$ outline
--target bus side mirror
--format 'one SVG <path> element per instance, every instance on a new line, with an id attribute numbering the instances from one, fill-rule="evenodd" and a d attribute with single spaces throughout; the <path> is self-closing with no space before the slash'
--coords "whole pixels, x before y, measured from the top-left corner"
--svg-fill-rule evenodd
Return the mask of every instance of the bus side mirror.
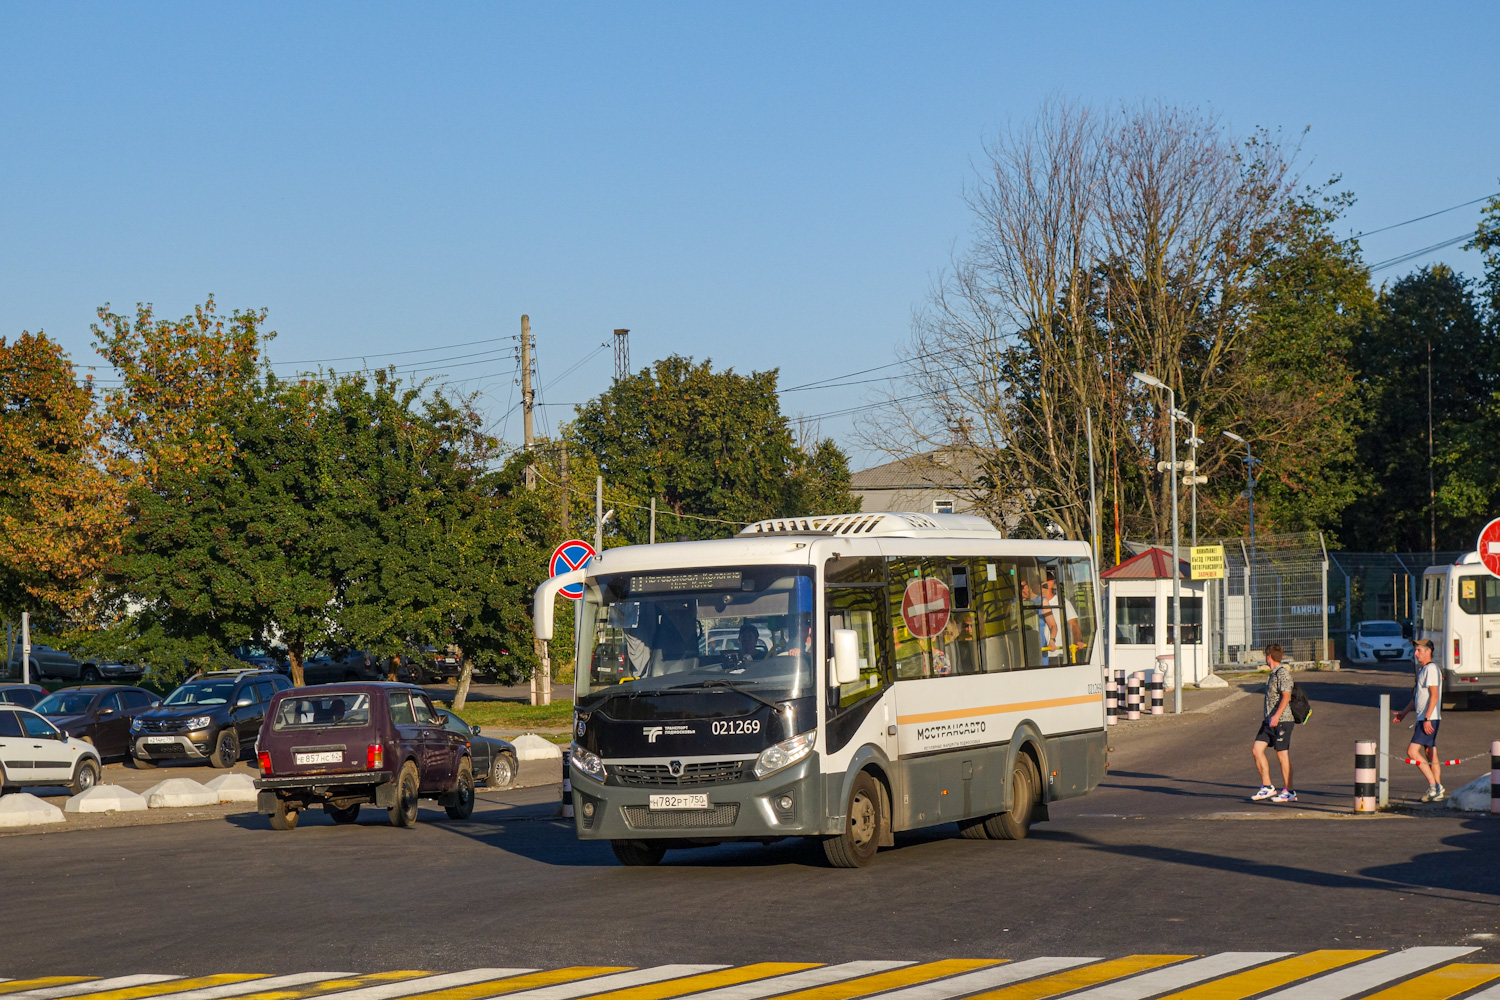
<path id="1" fill-rule="evenodd" d="M 859 680 L 859 637 L 856 631 L 849 629 L 836 629 L 832 632 L 833 658 L 833 685 L 842 685 L 854 683 Z"/>

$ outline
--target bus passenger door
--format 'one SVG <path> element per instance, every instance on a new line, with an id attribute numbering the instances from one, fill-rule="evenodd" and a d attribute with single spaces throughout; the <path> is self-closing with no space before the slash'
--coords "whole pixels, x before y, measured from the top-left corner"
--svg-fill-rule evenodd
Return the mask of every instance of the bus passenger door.
<path id="1" fill-rule="evenodd" d="M 859 638 L 860 677 L 854 683 L 827 688 L 827 748 L 830 756 L 847 761 L 846 747 L 852 751 L 867 743 L 878 747 L 893 761 L 897 756 L 896 715 L 889 667 L 887 610 L 884 587 L 867 587 L 829 588 L 826 599 L 827 616 L 826 631 L 830 645 L 825 658 L 831 662 L 831 637 L 834 629 L 852 629 Z"/>

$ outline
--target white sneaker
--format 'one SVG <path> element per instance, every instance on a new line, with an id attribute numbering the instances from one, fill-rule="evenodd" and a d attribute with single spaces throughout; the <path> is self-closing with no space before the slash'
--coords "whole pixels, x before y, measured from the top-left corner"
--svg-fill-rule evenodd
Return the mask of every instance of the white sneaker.
<path id="1" fill-rule="evenodd" d="M 1281 792 L 1275 795 L 1272 801 L 1278 803 L 1297 802 L 1297 796 L 1295 791 L 1284 788 Z"/>
<path id="2" fill-rule="evenodd" d="M 1430 785 L 1427 791 L 1421 797 L 1420 802 L 1426 802 L 1435 801 L 1439 799 L 1439 788 L 1435 785 Z"/>
<path id="3" fill-rule="evenodd" d="M 1440 783 L 1439 783 L 1433 796 L 1432 801 L 1436 802 L 1441 801 L 1447 797 L 1448 793 L 1445 787 Z"/>
<path id="4" fill-rule="evenodd" d="M 1251 796 L 1251 801 L 1263 801 L 1273 797 L 1276 793 L 1274 786 L 1262 785 L 1258 791 Z"/>

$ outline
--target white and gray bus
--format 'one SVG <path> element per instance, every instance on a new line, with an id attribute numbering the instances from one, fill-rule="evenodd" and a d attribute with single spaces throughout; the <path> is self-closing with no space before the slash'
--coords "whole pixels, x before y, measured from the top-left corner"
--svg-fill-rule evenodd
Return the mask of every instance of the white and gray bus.
<path id="1" fill-rule="evenodd" d="M 578 616 L 571 779 L 576 831 L 584 839 L 607 839 L 624 864 L 656 864 L 668 848 L 801 836 L 820 838 L 831 863 L 846 867 L 867 865 L 898 831 L 954 822 L 971 839 L 1018 839 L 1047 814 L 1047 804 L 1094 789 L 1105 773 L 1105 714 L 1091 554 L 1084 542 L 1004 539 L 985 519 L 964 515 L 873 513 L 763 520 L 731 539 L 610 548 L 583 570 L 552 577 L 535 594 L 537 637 L 552 636 L 554 597 L 563 585 L 585 585 Z"/>
<path id="2" fill-rule="evenodd" d="M 1434 660 L 1443 670 L 1443 700 L 1466 709 L 1471 695 L 1500 694 L 1500 580 L 1483 565 L 1476 550 L 1464 555 L 1455 564 L 1431 566 L 1424 571 L 1420 609 L 1421 636 L 1434 642 Z"/>

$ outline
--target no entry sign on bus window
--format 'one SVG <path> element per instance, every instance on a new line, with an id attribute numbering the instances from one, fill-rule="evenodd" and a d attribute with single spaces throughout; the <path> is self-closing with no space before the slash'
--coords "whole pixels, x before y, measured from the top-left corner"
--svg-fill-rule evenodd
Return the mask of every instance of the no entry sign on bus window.
<path id="1" fill-rule="evenodd" d="M 902 616 L 908 630 L 917 638 L 929 638 L 940 634 L 948 623 L 952 606 L 950 589 L 942 580 L 932 577 L 914 579 L 905 588 L 902 604 Z"/>

